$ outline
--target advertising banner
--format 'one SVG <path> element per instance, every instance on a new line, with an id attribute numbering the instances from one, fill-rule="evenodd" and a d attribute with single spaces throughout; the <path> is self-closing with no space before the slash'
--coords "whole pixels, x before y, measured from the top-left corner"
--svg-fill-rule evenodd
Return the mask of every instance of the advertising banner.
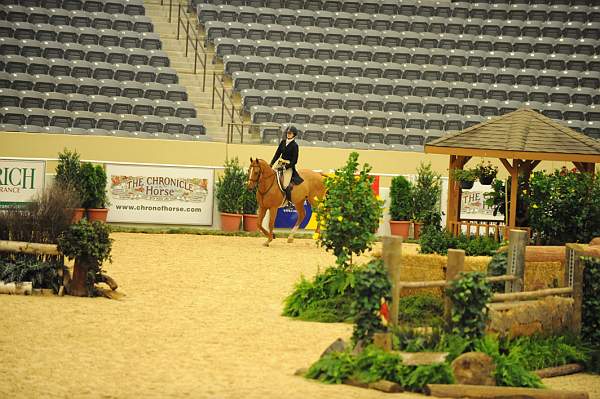
<path id="1" fill-rule="evenodd" d="M 485 205 L 485 193 L 494 191 L 490 185 L 482 185 L 478 182 L 476 182 L 472 189 L 466 190 L 462 190 L 461 207 L 460 218 L 470 220 L 501 221 L 505 220 L 502 214 L 493 215 L 493 209 Z"/>
<path id="2" fill-rule="evenodd" d="M 45 161 L 15 160 L 0 160 L 0 207 L 20 205 L 30 202 L 33 197 L 39 194 L 43 191 L 45 182 Z"/>
<path id="3" fill-rule="evenodd" d="M 133 165 L 106 164 L 109 205 L 108 222 L 120 222 L 166 224 L 201 225 L 212 225 L 214 169 Z"/>

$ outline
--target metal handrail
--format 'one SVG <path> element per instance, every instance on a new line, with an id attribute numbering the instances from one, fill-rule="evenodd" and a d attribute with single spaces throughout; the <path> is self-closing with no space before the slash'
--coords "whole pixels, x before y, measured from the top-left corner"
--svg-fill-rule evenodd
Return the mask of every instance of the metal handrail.
<path id="1" fill-rule="evenodd" d="M 206 69 L 208 57 L 209 54 L 215 54 L 206 50 L 203 45 L 205 37 L 200 35 L 199 30 L 196 29 L 197 25 L 193 23 L 190 23 L 190 14 L 184 9 L 182 14 L 182 4 L 178 3 L 177 20 L 177 40 L 180 40 L 182 27 L 185 34 L 185 56 L 187 59 L 191 45 L 194 51 L 194 60 L 192 73 L 195 75 L 198 74 L 198 61 L 200 62 L 202 69 L 202 90 L 204 93 L 206 86 Z M 171 14 L 171 6 L 169 12 Z"/>
<path id="2" fill-rule="evenodd" d="M 264 123 L 260 124 L 239 122 L 241 123 L 229 122 L 227 128 L 227 143 L 233 143 L 233 133 L 234 127 L 237 128 L 238 132 L 240 135 L 240 143 L 244 143 L 244 128 L 248 127 L 248 132 L 253 127 L 270 127 L 270 126 L 279 128 L 281 130 L 282 125 L 277 123 Z"/>
<path id="3" fill-rule="evenodd" d="M 224 120 L 225 110 L 227 110 L 228 115 L 231 119 L 231 123 L 235 123 L 236 107 L 232 100 L 230 95 L 227 95 L 227 90 L 224 85 L 222 78 L 225 75 L 213 72 L 213 84 L 211 104 L 211 108 L 214 109 L 215 107 L 215 93 L 221 103 L 221 122 L 220 126 L 223 127 L 224 125 Z M 238 110 L 237 116 L 240 122 L 242 122 L 241 117 Z M 229 100 L 229 108 L 226 103 L 226 99 Z M 220 75 L 221 79 L 216 78 Z M 218 91 L 220 87 L 221 91 Z"/>

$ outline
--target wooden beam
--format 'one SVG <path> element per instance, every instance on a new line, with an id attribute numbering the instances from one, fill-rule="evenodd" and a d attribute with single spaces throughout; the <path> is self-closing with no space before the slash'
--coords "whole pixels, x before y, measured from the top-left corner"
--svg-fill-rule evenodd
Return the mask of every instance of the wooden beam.
<path id="1" fill-rule="evenodd" d="M 514 169 L 514 168 L 507 159 L 503 158 L 500 158 L 500 160 L 501 162 L 509 173 L 511 175 Z"/>
<path id="2" fill-rule="evenodd" d="M 446 272 L 446 281 L 448 284 L 457 279 L 460 272 L 464 270 L 465 251 L 461 250 L 453 249 L 449 249 L 448 252 Z M 449 329 L 452 324 L 452 302 L 450 298 L 445 295 L 444 298 L 444 318 L 446 326 Z"/>
<path id="3" fill-rule="evenodd" d="M 587 392 L 564 391 L 545 389 L 524 388 L 516 387 L 484 386 L 455 384 L 451 385 L 439 384 L 427 384 L 424 392 L 428 395 L 445 398 L 469 398 L 492 399 L 518 398 L 537 399 L 590 399 Z"/>
<path id="4" fill-rule="evenodd" d="M 382 253 L 385 267 L 392 285 L 392 301 L 390 305 L 390 324 L 397 327 L 398 321 L 400 285 L 399 284 L 401 277 L 402 245 L 402 237 L 396 237 L 388 236 L 383 238 L 383 246 Z"/>
<path id="5" fill-rule="evenodd" d="M 585 370 L 583 365 L 575 363 L 570 363 L 572 364 L 568 364 L 560 366 L 541 369 L 532 372 L 541 378 L 548 378 L 567 375 L 577 373 Z"/>
<path id="6" fill-rule="evenodd" d="M 0 240 L 0 252 L 18 252 L 30 254 L 41 255 L 60 255 L 60 252 L 58 250 L 57 245 L 53 244 L 32 243 L 28 242 L 12 241 Z"/>
<path id="7" fill-rule="evenodd" d="M 510 301 L 525 300 L 541 298 L 547 296 L 564 295 L 573 294 L 573 288 L 569 287 L 564 287 L 562 288 L 555 288 L 545 289 L 534 291 L 528 291 L 513 293 L 497 293 L 492 296 L 492 302 L 501 302 Z"/>
<path id="8" fill-rule="evenodd" d="M 399 284 L 402 289 L 407 288 L 417 289 L 420 288 L 441 288 L 449 286 L 449 282 L 445 280 L 434 280 L 430 281 L 421 281 L 401 282 Z M 490 276 L 485 278 L 486 281 L 491 282 L 497 282 L 516 281 L 519 279 L 513 275 L 500 275 L 498 276 Z"/>
<path id="9" fill-rule="evenodd" d="M 510 209 L 508 225 L 511 228 L 516 227 L 517 206 L 518 200 L 518 182 L 519 160 L 513 160 L 513 167 L 511 171 L 511 178 L 510 203 Z"/>
<path id="10" fill-rule="evenodd" d="M 464 156 L 495 158 L 506 158 L 530 160 L 570 162 L 574 161 L 600 163 L 600 155 L 588 154 L 556 153 L 533 152 L 521 151 L 512 151 L 489 149 L 466 148 L 458 147 L 445 147 L 425 145 L 425 153 Z"/>

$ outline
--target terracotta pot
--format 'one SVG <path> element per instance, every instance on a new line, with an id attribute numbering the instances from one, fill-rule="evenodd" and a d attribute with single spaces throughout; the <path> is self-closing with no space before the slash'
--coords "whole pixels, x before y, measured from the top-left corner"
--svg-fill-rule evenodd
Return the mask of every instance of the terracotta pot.
<path id="1" fill-rule="evenodd" d="M 462 189 L 467 189 L 467 190 L 472 188 L 474 184 L 474 181 L 460 181 L 461 190 Z"/>
<path id="2" fill-rule="evenodd" d="M 72 223 L 76 223 L 79 221 L 84 217 L 85 213 L 85 209 L 83 208 L 75 208 L 71 209 L 73 211 L 72 222 Z"/>
<path id="3" fill-rule="evenodd" d="M 249 232 L 253 232 L 258 231 L 258 215 L 254 214 L 243 214 L 243 230 Z"/>
<path id="4" fill-rule="evenodd" d="M 420 236 L 420 232 L 422 225 L 422 223 L 416 222 L 414 222 L 413 233 L 413 238 L 416 240 L 418 240 Z"/>
<path id="5" fill-rule="evenodd" d="M 409 231 L 411 222 L 409 221 L 394 221 L 390 220 L 390 230 L 392 235 L 396 236 L 400 236 L 404 239 L 407 239 L 409 236 Z"/>
<path id="6" fill-rule="evenodd" d="M 221 228 L 223 231 L 227 231 L 231 232 L 240 230 L 240 225 L 242 221 L 242 214 L 221 213 Z"/>
<path id="7" fill-rule="evenodd" d="M 104 208 L 98 209 L 93 208 L 89 208 L 88 210 L 87 208 L 87 217 L 90 222 L 95 221 L 97 221 L 106 222 L 107 218 L 108 209 Z"/>

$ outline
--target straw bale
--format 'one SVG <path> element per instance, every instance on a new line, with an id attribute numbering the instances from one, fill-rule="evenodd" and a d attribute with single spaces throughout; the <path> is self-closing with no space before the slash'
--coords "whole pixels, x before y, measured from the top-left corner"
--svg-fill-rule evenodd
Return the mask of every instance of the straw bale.
<path id="1" fill-rule="evenodd" d="M 545 261 L 543 262 L 526 262 L 524 280 L 524 291 L 533 291 L 548 288 L 564 287 L 564 264 L 559 261 Z"/>

